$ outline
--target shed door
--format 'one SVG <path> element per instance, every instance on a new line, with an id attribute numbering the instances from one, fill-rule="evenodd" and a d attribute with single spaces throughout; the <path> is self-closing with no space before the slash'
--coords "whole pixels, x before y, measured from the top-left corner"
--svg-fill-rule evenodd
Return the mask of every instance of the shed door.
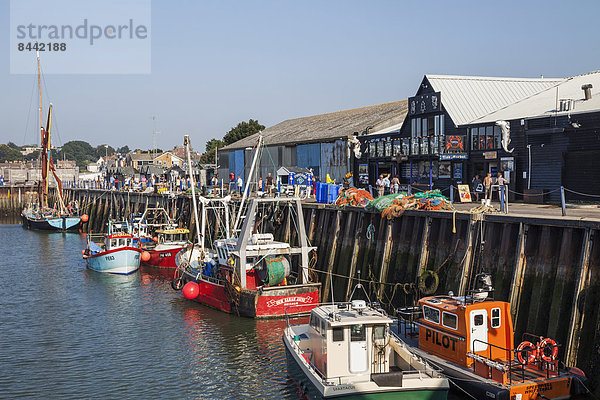
<path id="1" fill-rule="evenodd" d="M 349 369 L 351 373 L 361 373 L 367 371 L 368 367 L 368 354 L 366 332 L 366 326 L 361 324 L 352 325 L 350 331 L 350 337 L 349 356 L 350 364 Z"/>
<path id="2" fill-rule="evenodd" d="M 470 312 L 470 351 L 474 352 L 478 352 L 487 350 L 488 334 L 487 310 L 474 310 Z M 483 341 L 481 342 L 476 342 L 475 340 Z"/>

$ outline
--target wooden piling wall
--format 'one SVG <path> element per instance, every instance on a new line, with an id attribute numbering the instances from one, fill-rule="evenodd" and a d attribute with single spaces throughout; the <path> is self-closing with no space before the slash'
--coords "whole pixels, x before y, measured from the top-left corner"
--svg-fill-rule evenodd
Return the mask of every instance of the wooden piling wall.
<path id="1" fill-rule="evenodd" d="M 390 313 L 397 307 L 411 304 L 419 294 L 414 290 L 420 285 L 435 287 L 434 275 L 439 281 L 434 293 L 464 295 L 478 272 L 488 272 L 493 276 L 494 298 L 511 302 L 515 332 L 515 342 L 519 343 L 524 332 L 550 337 L 562 344 L 560 357 L 568 363 L 583 369 L 595 385 L 600 383 L 600 223 L 574 219 L 528 218 L 493 214 L 480 215 L 464 213 L 408 211 L 393 220 L 382 219 L 380 214 L 357 208 L 339 209 L 307 202 L 304 206 L 305 227 L 310 243 L 318 248 L 316 267 L 322 286 L 322 300 L 345 300 L 353 289 L 359 274 L 372 301 L 379 301 Z M 91 219 L 82 227 L 84 232 L 101 232 L 109 218 L 142 211 L 148 206 L 162 206 L 183 225 L 190 226 L 190 237 L 194 237 L 190 198 L 184 196 L 170 197 L 154 194 L 112 192 L 78 189 L 65 190 L 67 201 L 76 200 Z M 290 217 L 286 214 L 275 232 L 278 237 L 289 235 Z M 419 277 L 427 275 L 431 278 L 426 283 Z"/>

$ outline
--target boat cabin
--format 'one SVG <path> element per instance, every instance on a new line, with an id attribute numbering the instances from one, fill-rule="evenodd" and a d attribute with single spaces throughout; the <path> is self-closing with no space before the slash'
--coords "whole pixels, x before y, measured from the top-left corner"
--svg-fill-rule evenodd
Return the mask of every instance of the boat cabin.
<path id="1" fill-rule="evenodd" d="M 432 296 L 419 299 L 419 306 L 422 314 L 419 320 L 419 348 L 431 354 L 465 367 L 469 367 L 474 363 L 473 358 L 468 356 L 468 353 L 477 354 L 498 361 L 509 361 L 510 353 L 505 350 L 514 348 L 513 327 L 509 303 L 501 301 L 478 301 L 469 297 L 439 296 Z"/>
<path id="2" fill-rule="evenodd" d="M 380 312 L 367 306 L 364 300 L 355 300 L 350 303 L 320 306 L 311 311 L 306 342 L 302 344 L 306 349 L 304 353 L 311 363 L 324 378 L 358 376 L 364 376 L 366 381 L 370 380 L 370 373 L 390 373 L 390 354 L 395 354 L 389 345 L 390 339 L 389 324 L 393 321 Z M 398 365 L 393 361 L 391 365 Z"/>
<path id="3" fill-rule="evenodd" d="M 118 232 L 120 233 L 115 233 L 111 235 L 107 235 L 105 241 L 105 251 L 113 250 L 118 248 L 127 247 L 133 247 L 133 235 L 128 233 L 122 232 Z"/>
<path id="4" fill-rule="evenodd" d="M 161 229 L 156 231 L 158 242 L 159 244 L 168 243 L 186 243 L 189 235 L 189 230 L 185 228 L 172 228 L 168 229 Z"/>

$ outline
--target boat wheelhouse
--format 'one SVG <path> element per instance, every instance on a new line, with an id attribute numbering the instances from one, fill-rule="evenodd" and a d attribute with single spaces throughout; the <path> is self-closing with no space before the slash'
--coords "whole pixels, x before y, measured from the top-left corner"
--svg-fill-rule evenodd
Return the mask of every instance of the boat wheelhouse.
<path id="1" fill-rule="evenodd" d="M 309 323 L 302 325 L 293 323 L 298 319 L 289 318 L 283 337 L 289 373 L 300 385 L 305 395 L 312 399 L 344 398 L 361 399 L 446 399 L 449 388 L 448 380 L 432 367 L 410 350 L 408 346 L 396 337 L 389 327 L 392 321 L 383 311 L 362 300 L 354 300 L 349 303 L 328 304 L 320 305 L 311 311 Z"/>
<path id="2" fill-rule="evenodd" d="M 479 287 L 467 296 L 441 295 L 424 297 L 418 301 L 418 306 L 399 309 L 398 330 L 401 338 L 415 349 L 420 355 L 439 367 L 459 387 L 477 399 L 514 399 L 524 400 L 541 398 L 552 399 L 562 399 L 587 392 L 583 383 L 586 379 L 578 370 L 563 368 L 558 357 L 560 346 L 552 339 L 525 333 L 520 344 L 515 349 L 513 326 L 509 303 L 488 298 L 489 293 L 493 291 L 489 275 L 481 274 L 476 277 Z"/>
<path id="3" fill-rule="evenodd" d="M 157 241 L 154 246 L 150 247 L 151 246 L 144 247 L 144 252 L 149 255 L 142 254 L 142 264 L 147 266 L 159 268 L 166 268 L 173 269 L 177 268 L 175 260 L 176 255 L 188 244 L 189 229 L 185 228 L 169 228 L 165 229 L 159 229 L 155 231 Z"/>

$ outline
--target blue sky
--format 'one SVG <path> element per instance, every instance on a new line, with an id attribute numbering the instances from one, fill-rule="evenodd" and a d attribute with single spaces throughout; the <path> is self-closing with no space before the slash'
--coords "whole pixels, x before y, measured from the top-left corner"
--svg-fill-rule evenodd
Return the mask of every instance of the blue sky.
<path id="1" fill-rule="evenodd" d="M 565 77 L 600 69 L 600 28 L 595 22 L 600 6 L 598 1 L 352 1 L 155 1 L 151 7 L 151 73 L 135 75 L 46 74 L 45 78 L 48 94 L 55 107 L 57 122 L 53 143 L 58 146 L 70 140 L 85 140 L 94 145 L 108 143 L 116 147 L 127 144 L 132 148 L 152 148 L 152 116 L 157 116 L 158 146 L 165 149 L 182 143 L 184 134 L 190 134 L 195 147 L 203 149 L 206 139 L 221 137 L 240 121 L 253 118 L 268 126 L 292 118 L 404 99 L 414 95 L 424 74 L 444 74 L 525 77 Z M 37 140 L 37 100 L 30 106 L 35 75 L 10 75 L 9 28 L 0 29 L 0 107 L 1 113 L 0 142 L 31 143 Z M 9 0 L 0 0 L 0 21 L 2 27 L 9 27 Z"/>

